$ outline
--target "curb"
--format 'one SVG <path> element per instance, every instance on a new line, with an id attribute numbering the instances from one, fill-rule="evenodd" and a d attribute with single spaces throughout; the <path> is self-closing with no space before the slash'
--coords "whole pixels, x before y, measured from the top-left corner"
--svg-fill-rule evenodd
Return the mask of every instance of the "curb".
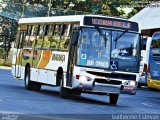
<path id="1" fill-rule="evenodd" d="M 11 70 L 12 68 L 12 67 L 0 66 L 0 70 L 1 69 Z"/>

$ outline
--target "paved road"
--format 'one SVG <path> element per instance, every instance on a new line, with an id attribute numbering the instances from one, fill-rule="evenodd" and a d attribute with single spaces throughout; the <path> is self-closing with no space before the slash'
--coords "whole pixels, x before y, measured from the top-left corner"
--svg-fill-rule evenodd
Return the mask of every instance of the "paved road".
<path id="1" fill-rule="evenodd" d="M 78 114 L 96 114 L 131 114 L 145 114 L 147 113 L 160 114 L 160 92 L 158 91 L 151 91 L 146 88 L 142 88 L 138 90 L 136 95 L 120 95 L 119 99 L 118 104 L 114 106 L 109 104 L 109 100 L 108 96 L 103 96 L 87 94 L 83 94 L 80 96 L 73 96 L 69 99 L 64 99 L 59 97 L 59 95 L 58 88 L 54 87 L 43 86 L 41 91 L 37 92 L 33 91 L 28 91 L 24 89 L 24 85 L 23 80 L 17 80 L 12 77 L 11 72 L 12 71 L 8 70 L 0 69 L 0 113 L 4 113 L 27 114 L 27 115 L 32 114 L 39 114 L 37 115 L 44 114 Z"/>

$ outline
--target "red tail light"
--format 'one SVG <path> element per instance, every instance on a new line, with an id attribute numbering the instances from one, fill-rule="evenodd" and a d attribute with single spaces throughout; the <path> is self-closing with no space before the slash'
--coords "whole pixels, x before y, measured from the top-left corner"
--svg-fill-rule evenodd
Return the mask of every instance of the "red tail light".
<path id="1" fill-rule="evenodd" d="M 80 76 L 78 74 L 77 76 L 76 74 L 76 78 L 78 81 Z"/>

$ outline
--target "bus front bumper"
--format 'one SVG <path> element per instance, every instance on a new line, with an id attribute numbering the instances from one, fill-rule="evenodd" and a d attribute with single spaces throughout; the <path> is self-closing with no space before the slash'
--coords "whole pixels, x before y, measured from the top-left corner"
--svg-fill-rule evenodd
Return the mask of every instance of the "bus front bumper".
<path id="1" fill-rule="evenodd" d="M 119 84 L 121 85 L 106 84 L 97 83 L 93 81 L 89 81 L 83 82 L 81 81 L 80 83 L 80 81 L 76 84 L 77 85 L 72 88 L 75 89 L 81 89 L 83 91 L 84 89 L 84 91 L 86 90 L 91 92 L 95 92 L 108 93 L 113 93 L 118 94 L 122 93 L 123 94 L 127 94 L 134 95 L 136 92 L 136 87 L 134 86 Z"/>

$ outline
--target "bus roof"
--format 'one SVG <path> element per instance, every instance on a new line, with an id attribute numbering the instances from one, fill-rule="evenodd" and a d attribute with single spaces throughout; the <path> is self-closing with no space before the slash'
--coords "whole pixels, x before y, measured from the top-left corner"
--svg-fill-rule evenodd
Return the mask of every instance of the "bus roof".
<path id="1" fill-rule="evenodd" d="M 45 17 L 40 17 L 26 18 L 22 18 L 19 20 L 19 24 L 24 24 L 39 23 L 44 23 L 59 22 L 79 22 L 84 20 L 82 19 L 86 16 L 93 17 L 99 17 L 108 18 L 119 19 L 123 20 L 128 21 L 128 20 L 121 18 L 107 16 L 97 15 L 70 15 L 66 16 L 59 16 Z"/>

